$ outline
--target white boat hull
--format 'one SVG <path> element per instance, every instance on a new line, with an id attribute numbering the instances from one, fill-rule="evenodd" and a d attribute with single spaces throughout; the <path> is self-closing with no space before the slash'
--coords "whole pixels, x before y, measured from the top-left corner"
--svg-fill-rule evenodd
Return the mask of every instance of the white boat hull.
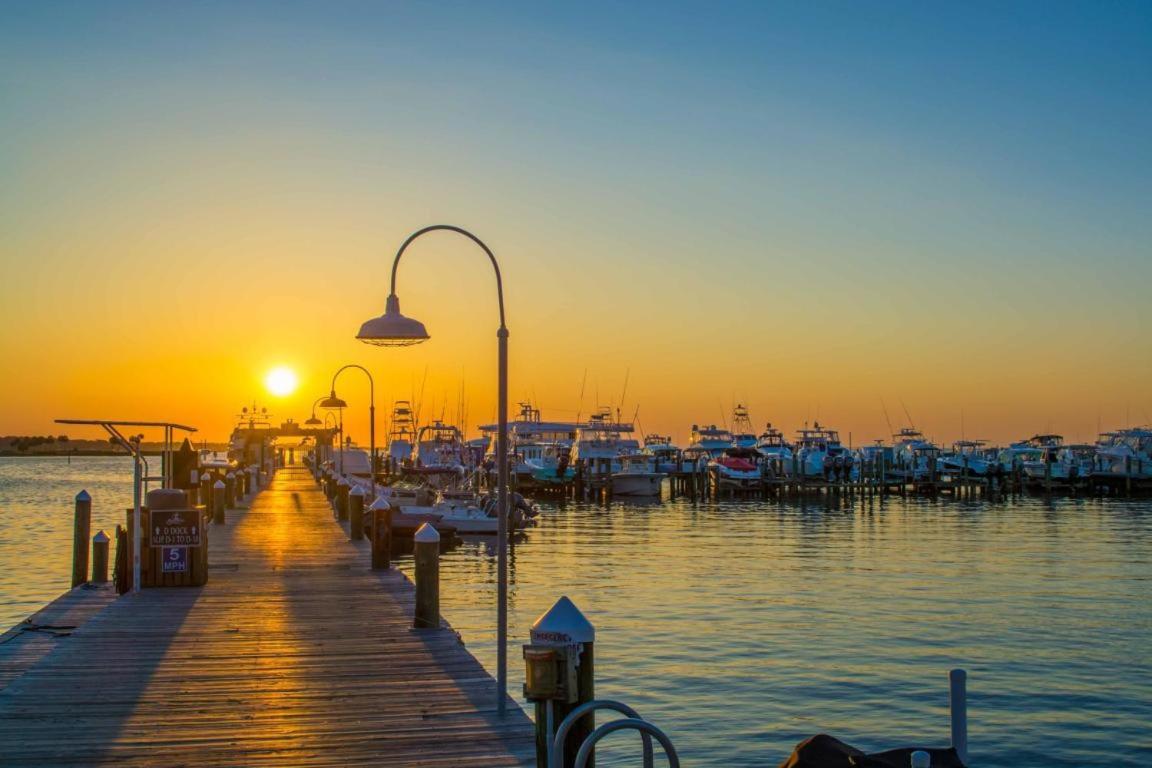
<path id="1" fill-rule="evenodd" d="M 621 473 L 612 475 L 611 480 L 612 494 L 618 496 L 655 497 L 661 495 L 662 482 L 666 476 L 662 473 Z"/>

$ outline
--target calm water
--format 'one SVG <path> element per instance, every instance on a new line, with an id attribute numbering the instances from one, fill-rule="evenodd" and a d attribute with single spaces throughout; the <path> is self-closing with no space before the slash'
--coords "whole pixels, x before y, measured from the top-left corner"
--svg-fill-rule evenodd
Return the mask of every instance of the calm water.
<path id="1" fill-rule="evenodd" d="M 571 597 L 597 626 L 597 692 L 602 697 L 623 699 L 671 734 L 688 766 L 776 766 L 799 739 L 824 730 L 869 751 L 913 743 L 947 743 L 947 669 L 961 665 L 969 670 L 971 762 L 985 766 L 1146 766 L 1152 759 L 1152 502 L 1034 499 L 998 504 L 917 500 L 851 505 L 748 503 L 545 507 L 542 524 L 513 549 L 510 619 L 512 691 L 518 693 L 523 676 L 519 648 L 532 621 L 563 593 Z M 94 495 L 94 527 L 113 527 L 130 501 L 130 462 L 106 459 L 0 459 L 0 617 L 9 625 L 66 588 L 70 567 L 71 499 L 81 486 Z M 489 544 L 469 543 L 443 557 L 442 610 L 481 661 L 494 670 L 494 561 Z M 600 764 L 631 765 L 630 739 L 622 735 Z"/>

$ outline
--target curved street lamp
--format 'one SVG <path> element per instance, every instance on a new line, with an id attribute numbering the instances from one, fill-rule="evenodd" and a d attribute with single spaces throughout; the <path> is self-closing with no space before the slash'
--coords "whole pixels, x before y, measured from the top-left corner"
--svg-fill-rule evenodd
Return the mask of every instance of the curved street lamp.
<path id="1" fill-rule="evenodd" d="M 323 423 L 324 428 L 327 432 L 329 428 L 329 420 L 331 417 L 332 423 L 332 428 L 339 433 L 339 428 L 336 417 L 331 411 L 325 413 L 325 417 Z M 331 445 L 331 438 L 330 435 L 324 447 L 330 452 Z"/>
<path id="2" fill-rule="evenodd" d="M 401 314 L 396 289 L 397 268 L 401 257 L 412 242 L 423 235 L 435 231 L 449 231 L 466 237 L 482 249 L 489 259 L 495 272 L 500 324 L 497 331 L 498 345 L 498 425 L 497 448 L 498 472 L 498 528 L 497 545 L 498 579 L 497 618 L 497 709 L 500 716 L 506 713 L 507 683 L 507 627 L 508 567 L 507 563 L 509 480 L 507 420 L 507 349 L 509 332 L 506 327 L 501 274 L 494 254 L 479 238 L 464 229 L 451 225 L 432 225 L 419 230 L 408 237 L 399 248 L 392 266 L 390 290 L 384 315 L 368 320 L 361 327 L 356 337 L 363 342 L 379 346 L 408 346 L 424 342 L 430 338 L 423 323 Z"/>
<path id="3" fill-rule="evenodd" d="M 336 448 L 340 448 L 340 466 L 335 468 L 342 474 L 343 472 L 344 456 L 342 443 L 344 439 L 344 413 L 340 410 L 340 418 L 336 419 L 335 413 L 328 411 L 324 416 L 324 428 L 328 429 L 328 419 L 332 418 L 332 426 L 335 430 L 336 436 Z M 330 446 L 327 450 L 332 450 Z"/>
<path id="4" fill-rule="evenodd" d="M 317 405 L 322 402 L 325 398 L 321 397 L 316 400 L 312 405 L 311 415 L 309 419 L 305 420 L 304 424 L 308 426 L 320 426 L 323 422 L 316 417 L 315 410 Z"/>
<path id="5" fill-rule="evenodd" d="M 337 471 L 342 475 L 343 473 L 343 457 L 344 447 L 343 442 L 344 438 L 343 427 L 343 411 L 347 404 L 337 398 L 326 398 L 320 407 L 329 409 L 326 417 L 325 424 L 327 425 L 327 415 L 331 415 L 334 410 L 339 414 L 337 429 L 339 435 L 337 446 L 339 450 Z M 341 404 L 336 405 L 326 406 L 324 402 L 334 401 Z"/>
<path id="6" fill-rule="evenodd" d="M 374 385 L 374 380 L 370 372 L 363 366 L 356 364 L 347 364 L 338 369 L 333 376 L 330 396 L 321 402 L 321 407 L 331 409 L 337 408 L 342 409 L 347 407 L 347 403 L 336 395 L 335 386 L 338 376 L 344 371 L 350 368 L 358 369 L 368 377 L 370 389 L 370 474 L 372 496 L 374 500 L 376 492 L 375 477 L 376 466 Z"/>

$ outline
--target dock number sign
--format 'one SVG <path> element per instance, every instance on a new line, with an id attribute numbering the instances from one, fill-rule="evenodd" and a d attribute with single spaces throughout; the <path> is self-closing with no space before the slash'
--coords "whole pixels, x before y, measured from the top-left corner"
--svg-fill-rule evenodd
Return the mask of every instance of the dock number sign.
<path id="1" fill-rule="evenodd" d="M 187 547 L 162 547 L 162 573 L 183 573 L 188 571 Z"/>
<path id="2" fill-rule="evenodd" d="M 201 546 L 201 530 L 197 512 L 193 510 L 156 510 L 151 513 L 151 546 L 174 547 Z"/>

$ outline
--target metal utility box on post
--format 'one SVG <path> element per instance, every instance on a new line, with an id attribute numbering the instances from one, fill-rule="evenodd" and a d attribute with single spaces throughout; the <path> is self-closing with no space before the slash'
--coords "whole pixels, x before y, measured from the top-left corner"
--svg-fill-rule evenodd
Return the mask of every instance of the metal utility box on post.
<path id="1" fill-rule="evenodd" d="M 147 494 L 145 506 L 141 509 L 143 537 L 140 542 L 141 552 L 141 587 L 201 586 L 208 581 L 208 531 L 202 510 L 189 506 L 186 492 L 178 489 L 154 489 Z M 129 509 L 129 523 L 133 513 Z"/>
<path id="2" fill-rule="evenodd" d="M 542 768 L 549 765 L 549 751 L 555 727 L 577 707 L 594 699 L 594 628 L 570 599 L 562 596 L 549 610 L 535 621 L 530 632 L 531 643 L 522 647 L 526 667 L 525 674 L 524 697 L 535 703 L 537 767 Z M 595 716 L 590 710 L 572 729 L 566 742 L 563 756 L 557 756 L 561 765 L 573 765 L 580 746 L 595 728 Z M 594 757 L 588 764 L 594 766 Z"/>

